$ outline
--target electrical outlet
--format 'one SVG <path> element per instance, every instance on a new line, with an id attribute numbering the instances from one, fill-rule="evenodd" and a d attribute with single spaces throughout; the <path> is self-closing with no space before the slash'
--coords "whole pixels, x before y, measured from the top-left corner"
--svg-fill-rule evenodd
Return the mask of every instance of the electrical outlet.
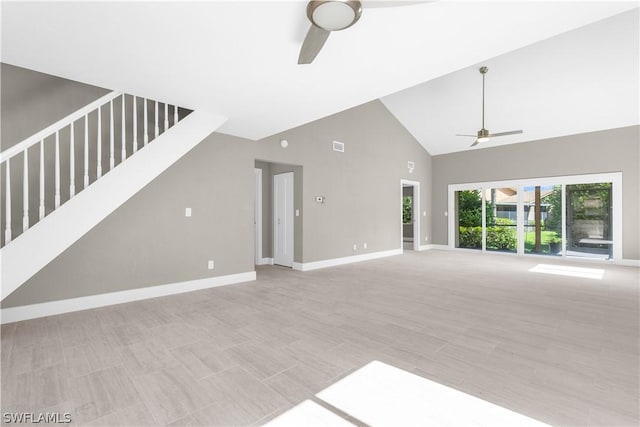
<path id="1" fill-rule="evenodd" d="M 357 251 L 357 244 L 354 244 L 353 246 L 353 250 L 354 252 Z"/>
<path id="2" fill-rule="evenodd" d="M 214 260 L 209 260 L 208 263 L 208 268 L 209 270 L 213 270 L 214 268 Z"/>
<path id="3" fill-rule="evenodd" d="M 185 217 L 191 217 L 192 215 L 192 209 L 190 207 L 186 207 L 188 208 L 185 208 Z"/>
<path id="4" fill-rule="evenodd" d="M 426 211 L 423 211 L 423 217 L 426 217 Z"/>
<path id="5" fill-rule="evenodd" d="M 367 249 L 367 245 L 366 241 L 363 245 L 363 248 L 366 249 Z"/>
<path id="6" fill-rule="evenodd" d="M 299 209 L 296 209 L 295 212 L 295 216 L 298 217 L 299 217 L 300 214 Z"/>

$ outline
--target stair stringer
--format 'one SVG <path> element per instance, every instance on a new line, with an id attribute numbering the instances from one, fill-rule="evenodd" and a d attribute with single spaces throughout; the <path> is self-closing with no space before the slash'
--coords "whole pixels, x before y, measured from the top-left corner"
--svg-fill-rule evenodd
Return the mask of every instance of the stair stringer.
<path id="1" fill-rule="evenodd" d="M 0 250 L 1 301 L 10 294 L 120 206 L 223 124 L 226 118 L 198 111 L 194 111 L 178 123 L 156 138 L 148 145 L 83 190 Z"/>

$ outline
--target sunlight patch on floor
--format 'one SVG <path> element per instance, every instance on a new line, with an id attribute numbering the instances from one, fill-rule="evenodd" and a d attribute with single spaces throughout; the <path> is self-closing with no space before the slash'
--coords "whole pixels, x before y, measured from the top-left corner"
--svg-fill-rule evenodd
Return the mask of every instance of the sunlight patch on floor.
<path id="1" fill-rule="evenodd" d="M 539 264 L 529 270 L 531 272 L 566 276 L 573 277 L 577 277 L 601 280 L 604 274 L 604 269 L 599 269 L 578 267 L 559 265 Z"/>
<path id="2" fill-rule="evenodd" d="M 480 426 L 505 427 L 520 426 L 543 427 L 548 425 L 481 399 L 378 361 L 373 361 L 317 394 L 316 397 L 342 412 L 370 426 L 416 426 L 420 425 L 447 426 Z M 352 425 L 332 412 L 310 401 L 306 401 L 272 421 L 267 425 L 280 427 L 310 425 L 314 426 L 337 425 Z"/>

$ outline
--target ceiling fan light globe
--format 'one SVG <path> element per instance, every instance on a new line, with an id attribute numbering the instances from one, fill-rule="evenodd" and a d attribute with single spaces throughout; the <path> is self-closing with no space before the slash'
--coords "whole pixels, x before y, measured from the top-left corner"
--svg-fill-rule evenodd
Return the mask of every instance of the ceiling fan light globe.
<path id="1" fill-rule="evenodd" d="M 488 142 L 490 139 L 491 138 L 484 136 L 480 136 L 482 137 L 478 137 L 477 140 L 480 143 Z"/>
<path id="2" fill-rule="evenodd" d="M 345 29 L 351 26 L 359 19 L 361 12 L 360 1 L 333 1 L 324 1 L 310 2 L 309 5 L 308 15 L 314 25 L 328 31 L 337 31 Z"/>

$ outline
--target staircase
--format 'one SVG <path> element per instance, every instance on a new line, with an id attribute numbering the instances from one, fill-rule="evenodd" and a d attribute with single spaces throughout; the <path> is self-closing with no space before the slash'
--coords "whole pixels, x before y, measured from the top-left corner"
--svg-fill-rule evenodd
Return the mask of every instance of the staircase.
<path id="1" fill-rule="evenodd" d="M 6 297 L 171 165 L 224 123 L 224 118 L 198 111 L 190 111 L 176 106 L 118 92 L 111 92 L 19 143 L 0 153 L 1 176 L 4 180 L 2 199 L 3 229 L 0 253 L 1 261 L 1 300 Z"/>

